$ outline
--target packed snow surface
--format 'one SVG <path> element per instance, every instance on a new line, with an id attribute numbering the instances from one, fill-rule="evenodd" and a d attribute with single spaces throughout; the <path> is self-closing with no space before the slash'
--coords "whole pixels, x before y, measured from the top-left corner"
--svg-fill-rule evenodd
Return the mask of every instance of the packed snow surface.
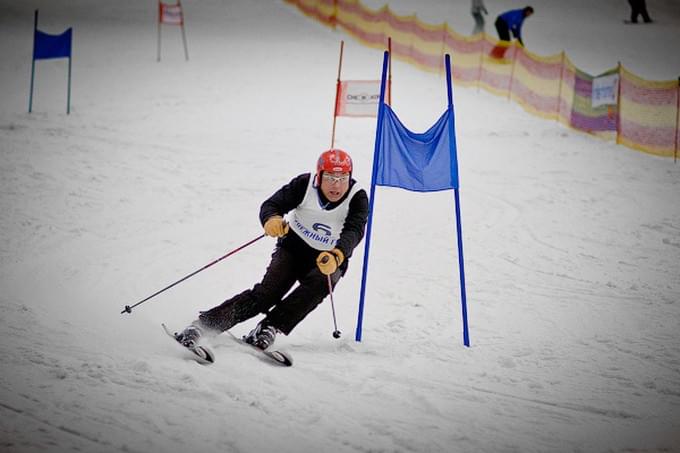
<path id="1" fill-rule="evenodd" d="M 364 244 L 359 245 L 333 297 L 342 337 L 334 340 L 331 306 L 327 300 L 288 336 L 279 335 L 275 346 L 294 356 L 294 367 L 279 368 L 223 335 L 211 341 L 218 360 L 208 367 L 186 359 L 160 328 L 161 321 L 179 330 L 204 311 L 260 280 L 275 242 L 267 237 L 123 315 L 121 310 L 260 235 L 259 204 L 295 175 L 312 170 L 319 153 L 330 146 L 339 45 L 345 39 L 343 79 L 377 79 L 383 54 L 315 22 L 284 2 L 265 0 L 184 0 L 189 61 L 185 61 L 179 27 L 162 27 L 162 61 L 156 62 L 156 5 L 151 1 L 0 0 L 0 422 L 1 452 L 84 451 L 95 452 L 415 452 L 680 451 L 680 164 L 625 148 L 530 115 L 513 103 L 474 88 L 455 87 L 461 205 L 471 347 L 463 347 L 453 192 L 423 194 L 385 188 L 376 189 L 363 341 L 354 342 Z M 523 32 L 528 49 L 546 55 L 565 50 L 577 66 L 595 75 L 621 62 L 643 78 L 673 80 L 680 74 L 680 6 L 671 0 L 647 1 L 654 25 L 625 25 L 630 7 L 622 0 L 537 2 Z M 446 109 L 445 80 L 394 60 L 392 106 L 410 130 L 425 131 Z M 66 116 L 67 60 L 37 61 L 33 113 L 27 114 L 34 11 L 40 9 L 39 29 L 55 34 L 74 27 L 71 114 Z M 369 188 L 376 120 L 338 118 L 336 144 L 353 154 L 356 179 Z M 389 3 L 395 12 L 435 24 L 444 20 L 464 34 L 473 28 L 468 2 L 398 0 Z M 487 0 L 487 31 L 492 32 L 494 15 L 523 3 Z M 255 325 L 257 318 L 231 329 L 240 336 Z"/>

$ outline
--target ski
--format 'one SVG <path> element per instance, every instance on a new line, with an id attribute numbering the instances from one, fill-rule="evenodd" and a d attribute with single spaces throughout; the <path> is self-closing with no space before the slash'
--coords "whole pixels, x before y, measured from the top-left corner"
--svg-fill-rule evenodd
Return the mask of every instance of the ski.
<path id="1" fill-rule="evenodd" d="M 192 348 L 185 346 L 177 341 L 175 334 L 169 330 L 166 325 L 162 323 L 163 330 L 184 351 L 188 353 L 190 358 L 203 365 L 208 365 L 215 362 L 215 354 L 207 347 L 202 345 L 198 345 Z M 260 353 L 270 361 L 277 365 L 289 367 L 293 365 L 292 357 L 289 354 L 279 350 L 263 350 L 246 342 L 242 339 L 237 337 L 229 331 L 226 331 L 229 337 L 236 342 L 252 349 Z"/>
<path id="2" fill-rule="evenodd" d="M 240 344 L 248 347 L 262 354 L 269 359 L 279 365 L 288 367 L 293 365 L 293 360 L 291 355 L 285 352 L 278 350 L 263 350 L 253 345 L 248 343 L 243 339 L 236 336 L 230 332 L 226 331 L 229 337 L 235 341 Z"/>
<path id="3" fill-rule="evenodd" d="M 182 350 L 191 353 L 190 357 L 197 362 L 204 365 L 208 365 L 215 362 L 215 355 L 210 349 L 205 346 L 198 345 L 194 347 L 189 347 L 185 346 L 178 341 L 177 340 L 175 334 L 170 331 L 164 323 L 161 323 L 162 327 L 166 334 L 172 338 L 174 342 L 182 348 Z"/>

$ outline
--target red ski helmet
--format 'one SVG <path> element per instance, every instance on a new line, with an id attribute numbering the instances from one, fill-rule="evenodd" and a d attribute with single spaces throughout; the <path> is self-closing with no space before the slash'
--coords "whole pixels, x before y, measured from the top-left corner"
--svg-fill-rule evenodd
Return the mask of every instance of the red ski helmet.
<path id="1" fill-rule="evenodd" d="M 319 157 L 317 163 L 317 173 L 319 176 L 323 172 L 333 172 L 352 173 L 353 167 L 351 158 L 348 153 L 343 150 L 335 148 L 323 152 Z"/>

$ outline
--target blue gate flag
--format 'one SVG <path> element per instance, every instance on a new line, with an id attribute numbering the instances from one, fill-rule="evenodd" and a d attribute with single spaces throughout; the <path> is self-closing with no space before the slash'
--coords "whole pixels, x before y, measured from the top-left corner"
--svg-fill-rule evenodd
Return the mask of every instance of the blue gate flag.
<path id="1" fill-rule="evenodd" d="M 38 11 L 36 8 L 34 16 L 34 40 L 31 75 L 29 98 L 29 107 L 28 112 L 32 113 L 33 94 L 35 67 L 36 60 L 45 59 L 68 58 L 68 75 L 67 98 L 67 114 L 70 114 L 71 82 L 72 50 L 72 28 L 67 29 L 66 31 L 58 35 L 52 35 L 38 30 Z"/>
<path id="2" fill-rule="evenodd" d="M 400 121 L 389 105 L 384 104 L 382 137 L 377 155 L 378 162 L 375 185 L 396 187 L 414 191 L 425 192 L 445 190 L 458 188 L 458 176 L 455 135 L 450 129 L 454 125 L 450 118 L 454 112 L 450 107 L 429 130 L 423 133 L 415 133 L 407 129 Z"/>
<path id="3" fill-rule="evenodd" d="M 72 28 L 70 28 L 61 34 L 57 35 L 52 35 L 35 29 L 35 33 L 33 59 L 36 60 L 40 59 L 67 58 L 71 58 L 72 38 Z"/>

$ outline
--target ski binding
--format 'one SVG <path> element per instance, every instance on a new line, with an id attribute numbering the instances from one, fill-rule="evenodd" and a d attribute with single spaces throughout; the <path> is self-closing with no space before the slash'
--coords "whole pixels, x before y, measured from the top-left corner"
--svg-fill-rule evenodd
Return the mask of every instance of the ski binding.
<path id="1" fill-rule="evenodd" d="M 183 350 L 191 353 L 191 358 L 201 364 L 206 365 L 211 364 L 215 362 L 215 355 L 210 349 L 205 346 L 199 345 L 192 347 L 188 347 L 182 344 L 176 339 L 176 335 L 170 331 L 164 323 L 161 323 L 162 326 L 166 334 L 172 338 Z"/>

